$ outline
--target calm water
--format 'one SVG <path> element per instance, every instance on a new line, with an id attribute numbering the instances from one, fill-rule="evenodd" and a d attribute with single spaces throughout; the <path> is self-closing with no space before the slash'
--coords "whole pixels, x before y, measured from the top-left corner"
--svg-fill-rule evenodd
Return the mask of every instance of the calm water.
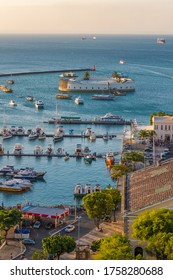
<path id="1" fill-rule="evenodd" d="M 148 124 L 150 112 L 162 110 L 172 114 L 173 62 L 173 37 L 165 36 L 166 44 L 162 45 L 156 44 L 156 36 L 99 36 L 95 39 L 80 40 L 80 36 L 0 36 L 0 73 L 77 68 L 86 68 L 96 64 L 97 72 L 90 72 L 93 76 L 110 77 L 113 71 L 118 71 L 128 75 L 136 81 L 136 92 L 117 98 L 113 101 L 93 101 L 90 94 L 83 94 L 84 102 L 83 106 L 74 105 L 74 100 L 56 100 L 54 95 L 58 92 L 59 74 L 29 75 L 12 77 L 16 82 L 12 85 L 13 93 L 6 93 L 0 92 L 0 105 L 1 110 L 0 127 L 5 124 L 9 127 L 13 125 L 18 126 L 23 125 L 25 129 L 43 126 L 43 120 L 60 115 L 77 115 L 83 118 L 92 118 L 101 116 L 109 112 L 122 116 L 127 119 L 137 119 L 139 123 Z M 47 170 L 45 180 L 34 183 L 30 191 L 20 194 L 0 193 L 0 202 L 3 201 L 5 205 L 14 205 L 18 203 L 32 202 L 44 205 L 54 205 L 60 203 L 74 204 L 73 195 L 73 190 L 76 183 L 89 183 L 93 185 L 98 182 L 103 188 L 109 184 L 114 185 L 105 164 L 104 159 L 98 159 L 90 165 L 86 165 L 82 160 L 71 159 L 65 162 L 63 158 L 40 158 L 26 157 L 20 158 L 8 157 L 0 157 L 0 167 L 9 164 L 13 164 L 17 167 L 31 166 L 38 170 Z M 94 144 L 85 139 L 70 139 L 66 138 L 60 143 L 55 143 L 54 148 L 63 147 L 66 152 L 73 153 L 77 143 L 90 147 L 92 152 L 105 153 L 110 150 L 121 151 L 122 134 L 126 127 L 112 126 L 97 126 L 91 125 L 92 130 L 99 134 L 104 133 L 117 133 L 118 137 L 105 143 L 102 139 L 97 139 Z M 42 142 L 38 140 L 30 141 L 26 138 L 16 138 L 0 141 L 6 150 L 12 151 L 15 143 L 22 143 L 25 152 L 33 152 L 35 145 L 40 144 L 45 150 L 48 144 L 53 142 L 50 138 Z M 34 103 L 26 101 L 26 95 L 32 95 L 37 99 L 44 99 L 45 108 L 42 112 L 35 109 Z M 64 125 L 66 134 L 72 127 L 77 134 L 86 131 L 87 125 L 74 126 Z M 55 125 L 44 124 L 44 129 L 48 134 L 55 131 Z M 12 98 L 16 101 L 18 107 L 10 108 L 8 104 Z M 0 77 L 0 84 L 5 84 L 10 77 Z M 124 59 L 127 63 L 123 65 L 118 64 L 120 59 Z M 79 95 L 74 93 L 74 97 Z"/>

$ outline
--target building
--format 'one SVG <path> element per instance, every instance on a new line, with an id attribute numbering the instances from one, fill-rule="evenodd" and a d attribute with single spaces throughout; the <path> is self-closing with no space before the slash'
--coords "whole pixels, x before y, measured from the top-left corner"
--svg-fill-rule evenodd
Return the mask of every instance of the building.
<path id="1" fill-rule="evenodd" d="M 156 135 L 156 139 L 163 141 L 169 142 L 173 142 L 173 116 L 154 116 L 153 118 L 153 122 L 154 130 Z"/>
<path id="2" fill-rule="evenodd" d="M 145 244 L 139 246 L 138 240 L 134 240 L 132 233 L 132 225 L 134 221 L 138 216 L 146 211 L 159 209 L 161 208 L 165 208 L 173 210 L 173 159 L 161 162 L 156 165 L 153 165 L 147 168 L 128 174 L 123 178 L 122 183 L 122 196 L 121 215 L 122 213 L 124 231 L 127 236 L 131 241 L 134 248 L 134 255 L 138 255 L 139 251 L 143 251 Z"/>

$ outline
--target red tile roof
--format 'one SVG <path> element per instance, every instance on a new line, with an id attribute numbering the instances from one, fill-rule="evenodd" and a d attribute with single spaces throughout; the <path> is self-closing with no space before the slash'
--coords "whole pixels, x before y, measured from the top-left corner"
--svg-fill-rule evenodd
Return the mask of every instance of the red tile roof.
<path id="1" fill-rule="evenodd" d="M 127 186 L 125 194 L 126 202 L 126 210 L 131 211 L 138 210 L 156 203 L 161 202 L 172 197 L 173 199 L 173 160 L 163 162 L 160 166 L 153 166 L 127 175 L 127 179 L 126 186 Z"/>

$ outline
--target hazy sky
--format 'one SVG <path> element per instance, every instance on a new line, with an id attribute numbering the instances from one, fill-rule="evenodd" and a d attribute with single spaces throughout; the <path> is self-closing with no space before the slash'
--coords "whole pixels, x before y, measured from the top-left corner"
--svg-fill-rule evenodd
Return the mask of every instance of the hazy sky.
<path id="1" fill-rule="evenodd" d="M 0 0 L 0 34 L 11 33 L 47 33 L 54 34 L 52 33 L 89 34 L 173 34 L 173 0 Z"/>

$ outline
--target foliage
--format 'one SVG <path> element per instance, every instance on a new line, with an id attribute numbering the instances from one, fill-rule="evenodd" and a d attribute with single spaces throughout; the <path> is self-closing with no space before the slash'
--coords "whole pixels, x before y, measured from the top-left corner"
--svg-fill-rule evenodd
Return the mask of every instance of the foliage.
<path id="1" fill-rule="evenodd" d="M 43 250 L 39 249 L 35 251 L 32 256 L 32 260 L 46 260 L 47 259 L 47 255 L 44 254 Z"/>
<path id="2" fill-rule="evenodd" d="M 119 73 L 116 71 L 115 70 L 112 74 L 112 77 L 116 79 L 117 82 L 120 82 L 121 81 L 121 77 Z"/>
<path id="3" fill-rule="evenodd" d="M 59 260 L 60 256 L 60 255 L 66 252 L 69 253 L 73 251 L 75 249 L 76 245 L 74 238 L 70 236 L 58 236 L 54 235 L 56 236 L 51 236 L 42 239 L 42 246 L 44 253 L 44 254 L 48 255 L 49 254 L 53 254 L 53 255 L 58 257 Z"/>
<path id="4" fill-rule="evenodd" d="M 130 242 L 124 234 L 123 236 L 116 233 L 112 236 L 110 236 L 103 239 L 101 239 L 100 245 L 99 252 L 97 253 L 95 258 L 98 260 L 129 260 L 133 259 L 132 248 L 132 247 L 130 244 Z"/>
<path id="5" fill-rule="evenodd" d="M 137 151 L 133 151 L 129 153 L 124 153 L 124 157 L 123 155 L 122 161 L 123 163 L 127 162 L 133 165 L 133 170 L 134 170 L 136 166 L 135 166 L 137 162 L 144 162 L 145 159 L 144 158 L 143 154 L 141 152 Z"/>
<path id="6" fill-rule="evenodd" d="M 111 168 L 111 178 L 118 181 L 118 179 L 124 175 L 129 172 L 131 172 L 131 169 L 125 165 L 123 164 L 120 164 L 116 165 L 112 165 Z"/>
<path id="7" fill-rule="evenodd" d="M 158 259 L 172 259 L 173 257 L 173 210 L 165 209 L 160 209 L 158 210 L 148 211 L 143 214 L 142 214 L 136 218 L 136 219 L 132 227 L 133 227 L 133 237 L 138 239 L 141 240 L 147 241 L 147 245 L 146 249 Z"/>
<path id="8" fill-rule="evenodd" d="M 108 188 L 106 189 L 101 191 L 105 191 L 111 195 L 113 202 L 114 206 L 113 210 L 114 208 L 114 223 L 116 220 L 115 212 L 118 206 L 121 201 L 121 194 L 119 190 L 118 189 Z"/>
<path id="9" fill-rule="evenodd" d="M 155 257 L 159 260 L 173 260 L 173 233 L 170 233 L 160 232 L 149 239 L 147 246 L 147 252 L 151 254 L 152 255 L 157 256 Z"/>
<path id="10" fill-rule="evenodd" d="M 0 230 L 5 231 L 5 240 L 7 236 L 7 234 L 8 232 L 10 228 L 11 228 L 17 224 L 21 221 L 22 213 L 17 209 L 6 209 L 2 208 L 4 209 L 0 209 Z"/>
<path id="11" fill-rule="evenodd" d="M 141 139 L 149 138 L 153 138 L 154 131 L 153 130 L 149 130 L 143 129 L 139 131 L 138 134 L 138 138 Z"/>
<path id="12" fill-rule="evenodd" d="M 89 80 L 90 76 L 89 72 L 87 70 L 84 74 L 84 78 L 82 79 L 86 80 Z"/>
<path id="13" fill-rule="evenodd" d="M 114 206 L 113 202 L 112 197 L 109 193 L 103 192 L 93 192 L 92 194 L 88 194 L 83 198 L 84 206 L 86 210 L 88 217 L 94 220 L 94 222 L 97 228 L 99 229 L 100 222 L 103 218 L 111 213 Z"/>
<path id="14" fill-rule="evenodd" d="M 99 251 L 101 242 L 101 238 L 100 240 L 96 240 L 92 242 L 91 246 L 91 250 L 94 252 Z"/>
<path id="15" fill-rule="evenodd" d="M 154 124 L 153 123 L 153 116 L 173 116 L 173 114 L 169 114 L 161 111 L 159 112 L 155 113 L 157 112 L 152 112 L 150 115 L 150 125 Z"/>

